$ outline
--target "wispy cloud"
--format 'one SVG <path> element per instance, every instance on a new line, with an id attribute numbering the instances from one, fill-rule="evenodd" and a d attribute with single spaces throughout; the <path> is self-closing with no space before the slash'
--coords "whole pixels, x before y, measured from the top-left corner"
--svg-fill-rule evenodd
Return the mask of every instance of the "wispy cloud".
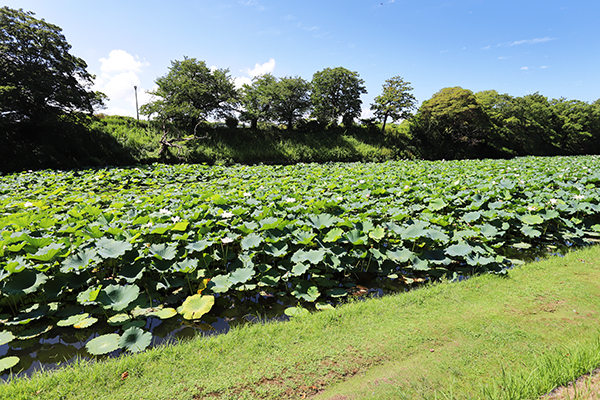
<path id="1" fill-rule="evenodd" d="M 266 9 L 267 8 L 260 4 L 259 3 L 257 0 L 240 0 L 238 3 L 244 6 L 247 6 L 254 7 L 260 11 L 262 11 Z"/>
<path id="2" fill-rule="evenodd" d="M 265 74 L 272 73 L 275 67 L 276 62 L 272 57 L 269 61 L 262 64 L 256 63 L 253 69 L 248 68 L 239 71 L 247 75 L 242 77 L 234 77 L 234 83 L 237 88 L 241 88 L 245 84 L 249 85 L 253 82 L 251 78 Z"/>
<path id="3" fill-rule="evenodd" d="M 525 70 L 523 71 L 529 70 L 529 67 L 525 66 L 521 67 L 521 70 Z"/>
<path id="4" fill-rule="evenodd" d="M 544 38 L 540 38 L 521 40 L 512 42 L 507 45 L 511 46 L 515 46 L 525 44 L 536 44 L 548 42 L 554 40 L 554 38 L 546 37 L 542 37 Z"/>

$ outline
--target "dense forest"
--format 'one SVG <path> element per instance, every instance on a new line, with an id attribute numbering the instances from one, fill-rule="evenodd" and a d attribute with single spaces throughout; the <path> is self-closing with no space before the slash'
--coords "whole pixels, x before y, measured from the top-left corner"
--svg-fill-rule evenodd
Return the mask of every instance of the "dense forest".
<path id="1" fill-rule="evenodd" d="M 69 54 L 70 47 L 58 27 L 33 17 L 34 13 L 2 7 L 0 13 L 0 172 L 42 168 L 65 168 L 154 162 L 277 163 L 343 161 L 377 161 L 404 158 L 445 159 L 481 158 L 503 158 L 530 155 L 600 154 L 600 99 L 592 103 L 562 98 L 551 100 L 539 93 L 516 97 L 491 90 L 476 92 L 460 87 L 444 87 L 418 107 L 409 82 L 398 76 L 386 80 L 370 107 L 374 118 L 359 119 L 364 108 L 360 97 L 367 90 L 358 72 L 341 67 L 324 69 L 315 73 L 310 81 L 297 77 L 276 77 L 270 74 L 255 77 L 251 83 L 237 89 L 227 69 L 209 69 L 204 61 L 186 57 L 172 62 L 166 74 L 157 79 L 152 102 L 142 105 L 140 111 L 148 119 L 140 121 L 125 117 L 106 116 L 100 113 L 107 96 L 91 90 L 94 77 L 87 72 L 85 61 Z"/>

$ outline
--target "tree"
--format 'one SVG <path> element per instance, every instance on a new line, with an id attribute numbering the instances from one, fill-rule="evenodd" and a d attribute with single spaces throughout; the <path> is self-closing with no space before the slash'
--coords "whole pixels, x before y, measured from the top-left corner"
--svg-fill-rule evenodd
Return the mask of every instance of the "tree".
<path id="1" fill-rule="evenodd" d="M 185 129 L 195 129 L 201 122 L 206 121 L 209 117 L 220 118 L 225 118 L 232 115 L 238 96 L 232 78 L 228 75 L 229 69 L 209 69 L 203 61 L 185 57 L 183 61 L 172 61 L 168 73 L 164 76 L 158 78 L 155 82 L 159 87 L 148 93 L 154 96 L 155 100 L 143 105 L 140 110 L 142 114 L 150 116 L 155 115 L 163 121 L 169 120 Z"/>
<path id="2" fill-rule="evenodd" d="M 38 124 L 58 120 L 60 116 L 75 111 L 92 113 L 95 106 L 101 106 L 105 95 L 89 90 L 93 83 L 94 76 L 87 72 L 85 61 L 68 53 L 71 48 L 59 27 L 33 17 L 34 13 L 5 7 L 0 9 L 0 121 L 5 123 L 26 122 Z"/>
<path id="3" fill-rule="evenodd" d="M 336 122 L 341 116 L 344 124 L 351 124 L 355 118 L 360 116 L 362 102 L 359 95 L 367 93 L 363 80 L 359 78 L 359 74 L 340 67 L 332 69 L 327 68 L 314 74 L 312 81 L 312 91 L 311 98 L 313 106 L 313 115 L 319 122 L 324 123 Z"/>
<path id="4" fill-rule="evenodd" d="M 260 120 L 268 121 L 272 119 L 272 104 L 275 91 L 275 86 L 277 79 L 271 74 L 265 74 L 253 78 L 252 85 L 244 84 L 241 91 L 240 102 L 242 106 L 240 113 L 240 120 L 249 121 L 252 129 L 256 129 Z"/>
<path id="5" fill-rule="evenodd" d="M 383 86 L 382 93 L 374 99 L 374 104 L 371 104 L 371 110 L 373 110 L 376 117 L 382 121 L 381 133 L 385 131 L 386 122 L 389 117 L 393 123 L 401 119 L 407 120 L 412 116 L 411 111 L 416 109 L 417 99 L 409 92 L 414 89 L 410 86 L 410 82 L 404 82 L 400 76 L 396 76 L 386 80 Z"/>
<path id="6" fill-rule="evenodd" d="M 288 129 L 293 129 L 293 123 L 304 116 L 312 106 L 310 95 L 310 83 L 299 77 L 283 77 L 274 85 L 273 104 L 273 115 L 278 121 L 286 123 Z"/>
<path id="7" fill-rule="evenodd" d="M 443 88 L 436 93 L 428 100 L 423 103 L 411 124 L 411 133 L 417 147 L 421 149 L 424 157 L 434 159 L 478 158 L 485 155 L 486 136 L 489 131 L 489 120 L 476 99 L 472 91 L 459 87 Z"/>

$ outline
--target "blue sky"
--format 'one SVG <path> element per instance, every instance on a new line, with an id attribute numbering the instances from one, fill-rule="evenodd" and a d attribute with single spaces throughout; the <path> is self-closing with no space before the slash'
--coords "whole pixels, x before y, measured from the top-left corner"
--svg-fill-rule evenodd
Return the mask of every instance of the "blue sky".
<path id="1" fill-rule="evenodd" d="M 155 79 L 166 74 L 172 60 L 181 60 L 186 56 L 205 61 L 208 66 L 228 69 L 239 85 L 260 73 L 270 72 L 277 76 L 300 76 L 309 81 L 316 71 L 340 66 L 359 73 L 369 93 L 362 97 L 365 114 L 386 79 L 399 75 L 412 84 L 419 105 L 443 87 L 458 86 L 475 91 L 492 89 L 518 97 L 537 92 L 549 98 L 563 97 L 591 102 L 600 98 L 600 0 L 377 0 L 352 0 L 338 1 L 316 0 L 197 0 L 147 1 L 127 0 L 116 1 L 60 0 L 4 0 L 5 5 L 34 12 L 36 16 L 61 27 L 72 48 L 71 53 L 86 60 L 89 71 L 97 75 L 96 88 L 109 96 L 107 113 L 135 116 L 134 84 L 138 86 L 140 104 L 148 98 L 144 91 L 153 88 Z"/>

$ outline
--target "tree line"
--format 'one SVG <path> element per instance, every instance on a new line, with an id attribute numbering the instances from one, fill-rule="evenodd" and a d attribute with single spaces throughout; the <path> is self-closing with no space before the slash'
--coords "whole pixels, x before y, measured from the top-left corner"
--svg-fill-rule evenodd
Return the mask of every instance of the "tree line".
<path id="1" fill-rule="evenodd" d="M 314 74 L 310 82 L 300 77 L 287 76 L 280 78 L 267 74 L 254 77 L 251 84 L 244 84 L 240 90 L 236 90 L 234 82 L 227 69 L 209 69 L 204 61 L 186 57 L 180 61 L 172 61 L 169 72 L 155 81 L 158 89 L 149 92 L 155 100 L 141 106 L 141 112 L 148 117 L 177 124 L 182 128 L 194 130 L 201 124 L 209 119 L 222 119 L 235 126 L 237 119 L 249 123 L 251 129 L 257 129 L 260 122 L 284 124 L 289 129 L 294 129 L 295 125 L 307 117 L 314 119 L 323 127 L 340 122 L 346 126 L 352 125 L 362 112 L 361 94 L 367 93 L 364 83 L 357 72 L 341 67 L 324 69 Z M 393 121 L 408 117 L 408 113 L 416 107 L 416 100 L 410 92 L 410 83 L 397 76 L 386 81 L 382 95 L 376 97 L 372 109 L 384 122 L 389 119 Z"/>
<path id="2" fill-rule="evenodd" d="M 398 129 L 387 124 L 401 121 L 401 135 L 394 146 L 404 146 L 402 155 L 430 159 L 469 158 L 567 154 L 600 154 L 600 99 L 591 103 L 563 98 L 549 99 L 538 93 L 517 97 L 491 90 L 476 93 L 460 87 L 444 88 L 418 106 L 409 82 L 398 76 L 387 79 L 371 105 L 374 118 L 355 123 L 362 113 L 361 95 L 366 93 L 364 82 L 357 72 L 341 67 L 324 69 L 313 74 L 311 82 L 297 76 L 274 77 L 271 73 L 255 77 L 251 83 L 237 89 L 228 69 L 209 68 L 204 61 L 186 57 L 172 62 L 166 74 L 156 79 L 157 88 L 150 92 L 154 99 L 141 107 L 141 112 L 164 127 L 162 146 L 178 143 L 167 136 L 170 128 L 177 131 L 175 139 L 199 137 L 199 129 L 205 131 L 207 120 L 223 120 L 234 132 L 240 120 L 257 132 L 266 127 L 291 132 L 328 132 L 333 135 L 340 131 L 338 127 L 373 137 L 378 134 L 389 145 L 390 139 L 386 132 Z M 68 123 L 74 138 L 80 135 L 75 127 L 103 106 L 106 96 L 91 89 L 94 77 L 88 71 L 85 61 L 70 54 L 70 46 L 58 26 L 35 18 L 33 13 L 2 6 L 0 10 L 0 128 L 4 151 L 12 150 L 15 159 L 28 140 L 40 140 L 45 132 L 60 136 Z M 70 144 L 70 153 L 77 153 L 76 146 Z M 46 145 L 56 145 L 56 139 Z"/>

